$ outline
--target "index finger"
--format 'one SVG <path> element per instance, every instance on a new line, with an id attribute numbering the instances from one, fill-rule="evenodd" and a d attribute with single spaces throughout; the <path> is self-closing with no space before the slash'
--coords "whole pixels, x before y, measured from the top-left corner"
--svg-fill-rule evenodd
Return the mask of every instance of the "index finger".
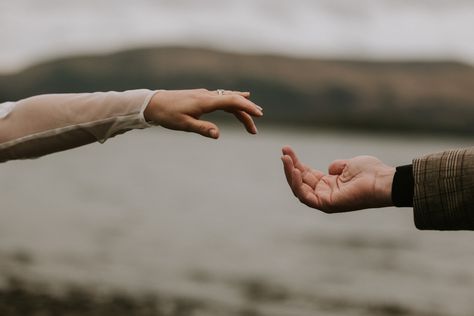
<path id="1" fill-rule="evenodd" d="M 291 157 L 287 156 L 289 155 L 285 155 L 281 157 L 284 166 L 284 170 L 285 176 L 290 187 L 294 195 L 296 196 L 296 192 L 292 184 L 293 183 L 292 174 L 294 167 Z"/>
<path id="2" fill-rule="evenodd" d="M 300 170 L 302 173 L 310 169 L 310 167 L 300 162 L 296 154 L 290 146 L 284 146 L 282 150 L 283 154 L 286 155 L 290 156 L 296 168 Z"/>
<path id="3" fill-rule="evenodd" d="M 253 116 L 257 116 L 258 117 L 263 116 L 262 108 L 251 101 L 240 95 L 236 94 L 222 95 L 213 97 L 213 99 L 205 111 L 210 112 L 217 110 L 232 111 L 243 111 Z"/>

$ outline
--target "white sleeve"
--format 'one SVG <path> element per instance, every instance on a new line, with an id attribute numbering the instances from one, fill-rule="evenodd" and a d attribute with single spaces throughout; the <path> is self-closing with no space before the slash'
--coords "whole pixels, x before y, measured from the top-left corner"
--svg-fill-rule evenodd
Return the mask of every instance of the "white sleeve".
<path id="1" fill-rule="evenodd" d="M 51 94 L 37 96 L 15 102 L 0 103 L 0 162 L 16 159 L 36 158 L 51 153 L 76 147 L 97 141 L 104 142 L 109 138 L 132 129 L 141 129 L 151 126 L 145 121 L 143 112 L 156 91 L 142 89 L 122 92 L 105 92 L 70 94 Z"/>

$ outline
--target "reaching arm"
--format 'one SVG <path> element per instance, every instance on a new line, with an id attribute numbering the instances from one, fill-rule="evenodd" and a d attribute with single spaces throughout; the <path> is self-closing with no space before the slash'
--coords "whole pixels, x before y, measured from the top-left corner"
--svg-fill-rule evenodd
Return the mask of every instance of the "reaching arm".
<path id="1" fill-rule="evenodd" d="M 142 129 L 156 124 L 168 128 L 196 132 L 216 139 L 219 135 L 219 129 L 212 123 L 199 120 L 201 115 L 218 110 L 224 110 L 232 113 L 243 122 L 249 132 L 256 133 L 256 128 L 251 116 L 262 116 L 261 108 L 247 99 L 249 93 L 235 92 L 228 92 L 223 96 L 206 90 L 154 91 L 144 89 L 121 92 L 104 92 L 73 94 L 56 94 L 36 96 L 13 103 L 0 104 L 0 162 L 16 159 L 35 158 L 43 155 L 76 147 L 96 141 L 103 142 L 109 138 L 133 129 Z"/>

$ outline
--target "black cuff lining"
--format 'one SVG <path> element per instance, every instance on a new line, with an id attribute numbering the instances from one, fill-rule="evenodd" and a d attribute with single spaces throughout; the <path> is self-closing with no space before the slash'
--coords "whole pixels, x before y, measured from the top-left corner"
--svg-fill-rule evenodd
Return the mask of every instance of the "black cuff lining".
<path id="1" fill-rule="evenodd" d="M 413 207 L 414 182 L 413 173 L 413 169 L 412 165 L 397 166 L 392 185 L 392 201 L 395 206 L 400 207 Z"/>

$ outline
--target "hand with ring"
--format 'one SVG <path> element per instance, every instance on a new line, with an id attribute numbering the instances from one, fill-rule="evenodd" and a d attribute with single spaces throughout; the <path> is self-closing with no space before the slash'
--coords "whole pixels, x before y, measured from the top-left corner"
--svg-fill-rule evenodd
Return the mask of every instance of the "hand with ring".
<path id="1" fill-rule="evenodd" d="M 216 139 L 219 137 L 219 129 L 214 123 L 200 119 L 202 115 L 216 111 L 221 110 L 231 113 L 242 122 L 248 132 L 252 134 L 257 134 L 257 129 L 252 117 L 259 117 L 263 116 L 263 109 L 249 100 L 250 92 L 229 91 L 225 90 L 210 91 L 205 89 L 197 89 L 195 90 L 165 90 L 159 91 L 153 96 L 144 113 L 146 120 L 172 130 L 179 130 L 198 133 L 204 136 Z"/>

